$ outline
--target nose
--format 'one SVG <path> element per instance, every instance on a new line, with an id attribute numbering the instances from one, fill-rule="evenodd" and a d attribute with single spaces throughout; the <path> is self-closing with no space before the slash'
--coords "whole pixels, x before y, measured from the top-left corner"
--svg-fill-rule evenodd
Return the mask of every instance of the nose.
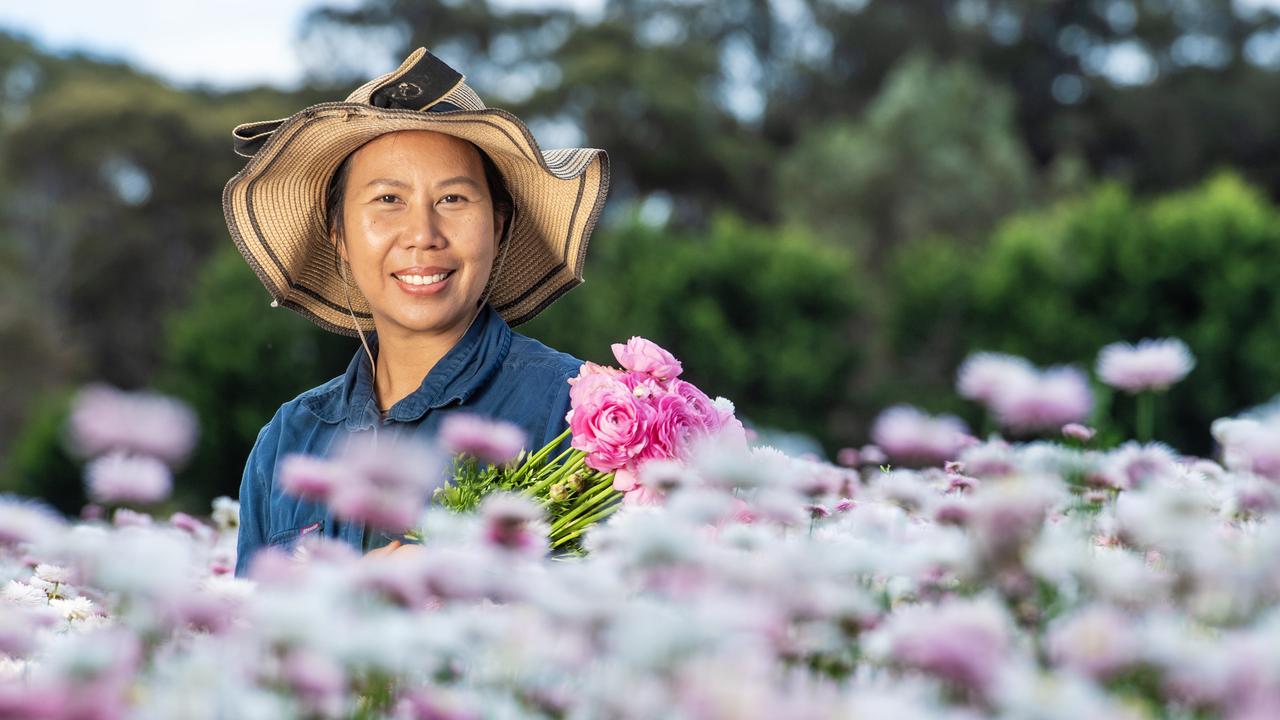
<path id="1" fill-rule="evenodd" d="M 444 233 L 443 219 L 433 204 L 428 203 L 417 203 L 408 214 L 408 225 L 402 234 L 402 241 L 408 247 L 417 247 L 435 249 L 443 248 L 449 243 Z"/>

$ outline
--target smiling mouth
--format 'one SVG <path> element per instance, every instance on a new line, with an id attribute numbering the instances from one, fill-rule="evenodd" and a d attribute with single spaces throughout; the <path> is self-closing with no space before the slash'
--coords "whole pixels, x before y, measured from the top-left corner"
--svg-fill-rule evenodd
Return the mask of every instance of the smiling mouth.
<path id="1" fill-rule="evenodd" d="M 416 285 L 432 285 L 440 282 L 452 275 L 454 271 L 446 271 L 446 272 L 430 275 L 400 275 L 392 274 L 393 277 L 407 284 Z"/>

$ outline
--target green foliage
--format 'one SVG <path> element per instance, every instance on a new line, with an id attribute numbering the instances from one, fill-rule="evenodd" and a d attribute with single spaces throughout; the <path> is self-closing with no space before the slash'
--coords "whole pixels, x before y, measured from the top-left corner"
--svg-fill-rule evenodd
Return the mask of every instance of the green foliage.
<path id="1" fill-rule="evenodd" d="M 736 402 L 740 416 L 765 425 L 805 431 L 829 439 L 831 417 L 843 400 L 849 375 L 858 365 L 859 349 L 850 329 L 861 306 L 861 279 L 848 253 L 821 245 L 804 231 L 753 226 L 727 215 L 716 218 L 704 235 L 670 231 L 631 221 L 606 230 L 593 239 L 584 282 L 523 329 L 553 346 L 589 360 L 616 365 L 608 347 L 633 335 L 643 335 L 673 352 L 684 363 L 685 377 L 711 395 L 722 395 Z"/>
<path id="2" fill-rule="evenodd" d="M 268 293 L 229 241 L 214 254 L 194 283 L 193 302 L 168 318 L 162 351 L 164 360 L 157 387 L 191 404 L 199 417 L 202 432 L 194 457 L 176 483 L 176 492 L 189 499 L 193 507 L 202 507 L 207 499 L 222 493 L 235 497 L 249 450 L 259 431 L 282 402 L 345 371 L 357 341 L 324 331 L 287 309 L 270 307 Z"/>
<path id="3" fill-rule="evenodd" d="M 433 493 L 433 501 L 448 510 L 463 513 L 475 512 L 486 497 L 496 493 L 520 493 L 541 505 L 549 525 L 548 541 L 552 547 L 570 551 L 582 550 L 578 537 L 593 524 L 609 516 L 621 506 L 621 493 L 613 489 L 614 474 L 597 471 L 585 466 L 586 453 L 566 446 L 571 434 L 567 428 L 561 435 L 533 453 L 525 451 L 506 465 L 498 466 L 484 463 L 472 456 L 460 454 L 454 456 L 448 481 Z M 411 539 L 422 540 L 421 532 L 405 535 Z"/>
<path id="4" fill-rule="evenodd" d="M 69 391 L 55 391 L 43 395 L 35 410 L 13 442 L 0 481 L 0 491 L 14 493 L 44 500 L 57 509 L 71 515 L 77 514 L 86 501 L 82 470 L 78 459 L 72 457 L 65 441 L 65 429 L 71 395 Z"/>
<path id="5" fill-rule="evenodd" d="M 1082 198 L 1011 219 L 994 235 L 988 247 L 967 255 L 939 241 L 914 244 L 901 250 L 893 279 L 901 290 L 889 327 L 897 353 L 931 355 L 934 366 L 954 368 L 968 351 L 983 349 L 1019 354 L 1043 364 L 1073 361 L 1091 369 L 1099 349 L 1110 342 L 1172 335 L 1185 340 L 1198 360 L 1194 372 L 1161 400 L 1157 437 L 1187 451 L 1207 451 L 1209 440 L 1201 431 L 1214 419 L 1241 411 L 1280 392 L 1280 334 L 1280 291 L 1273 272 L 1280 264 L 1280 212 L 1259 193 L 1234 175 L 1222 174 L 1189 191 L 1141 202 L 1118 184 L 1104 184 Z M 1131 397 L 1116 394 L 1114 410 L 1128 424 L 1135 410 Z M 930 374 L 928 392 L 943 392 L 942 378 Z M 913 350 L 911 336 L 930 337 L 932 345 Z"/>
<path id="6" fill-rule="evenodd" d="M 963 63 L 940 64 L 926 56 L 914 56 L 896 67 L 859 121 L 839 119 L 806 135 L 784 160 L 777 177 L 783 217 L 815 229 L 826 239 L 858 248 L 874 266 L 885 248 L 905 239 L 945 233 L 953 240 L 977 241 L 1007 213 L 1025 207 L 1032 197 L 1035 177 L 1030 158 L 1017 133 L 1012 94 Z"/>

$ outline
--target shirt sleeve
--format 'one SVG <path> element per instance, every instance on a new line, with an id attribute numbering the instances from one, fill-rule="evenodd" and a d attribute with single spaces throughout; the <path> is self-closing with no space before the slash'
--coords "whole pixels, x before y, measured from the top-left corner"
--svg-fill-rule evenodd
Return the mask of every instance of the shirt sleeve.
<path id="1" fill-rule="evenodd" d="M 548 412 L 546 428 L 540 441 L 535 447 L 543 447 L 565 431 L 569 426 L 566 416 L 571 408 L 568 379 L 575 376 L 579 370 L 575 369 L 559 378 L 559 386 L 552 395 L 551 407 Z M 571 443 L 571 438 L 566 438 L 553 450 L 552 457 L 569 448 Z"/>
<path id="2" fill-rule="evenodd" d="M 280 409 L 260 431 L 246 461 L 239 492 L 239 522 L 235 576 L 244 577 L 253 556 L 265 543 L 268 530 L 268 513 L 267 503 L 270 497 L 269 481 L 272 474 L 279 434 Z"/>

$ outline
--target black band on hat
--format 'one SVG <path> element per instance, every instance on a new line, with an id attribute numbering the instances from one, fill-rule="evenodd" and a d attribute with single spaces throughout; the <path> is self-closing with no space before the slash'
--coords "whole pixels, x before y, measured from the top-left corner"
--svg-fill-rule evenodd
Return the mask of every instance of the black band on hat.
<path id="1" fill-rule="evenodd" d="M 451 90 L 463 79 L 462 75 L 427 50 L 416 63 L 401 75 L 372 92 L 369 103 L 375 107 L 420 110 L 434 103 Z"/>
<path id="2" fill-rule="evenodd" d="M 270 137 L 272 133 L 285 122 L 287 118 L 255 123 L 251 123 L 238 126 L 233 130 L 233 149 L 237 154 L 247 157 L 252 157 Z"/>

